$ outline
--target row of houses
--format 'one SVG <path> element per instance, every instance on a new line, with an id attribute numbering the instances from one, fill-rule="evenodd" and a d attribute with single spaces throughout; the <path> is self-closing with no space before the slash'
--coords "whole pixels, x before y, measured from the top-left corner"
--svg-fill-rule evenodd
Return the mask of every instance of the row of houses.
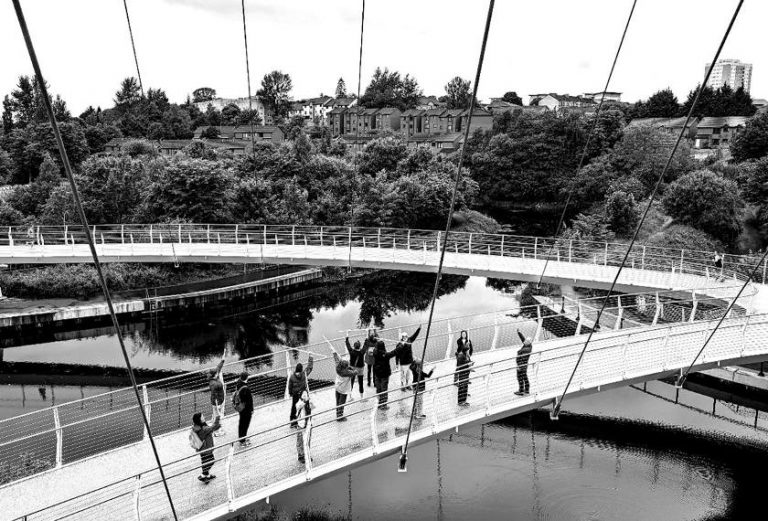
<path id="1" fill-rule="evenodd" d="M 699 159 L 718 154 L 727 158 L 729 154 L 729 147 L 734 138 L 745 128 L 748 117 L 744 116 L 729 116 L 727 117 L 710 117 L 692 118 L 686 128 L 686 137 L 692 145 L 694 156 Z M 685 124 L 686 117 L 678 118 L 640 118 L 632 120 L 628 125 L 629 128 L 638 127 L 651 127 L 665 130 L 674 134 L 679 134 Z"/>

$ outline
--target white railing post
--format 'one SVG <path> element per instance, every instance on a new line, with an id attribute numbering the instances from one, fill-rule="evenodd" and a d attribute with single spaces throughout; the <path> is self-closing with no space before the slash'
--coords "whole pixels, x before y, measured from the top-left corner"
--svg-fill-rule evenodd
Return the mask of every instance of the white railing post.
<path id="1" fill-rule="evenodd" d="M 643 246 L 642 252 L 641 265 L 641 269 L 645 270 L 645 262 L 646 246 Z"/>
<path id="2" fill-rule="evenodd" d="M 426 265 L 427 261 L 427 248 L 426 241 L 424 241 L 423 244 L 423 264 Z"/>
<path id="3" fill-rule="evenodd" d="M 121 225 L 121 244 L 124 244 L 124 225 Z M 65 240 L 66 238 L 66 227 L 65 229 Z M 66 241 L 65 242 L 66 244 Z"/>
<path id="4" fill-rule="evenodd" d="M 136 476 L 133 495 L 133 504 L 135 516 L 135 521 L 141 521 L 140 501 L 141 489 L 141 473 L 137 476 Z"/>
<path id="5" fill-rule="evenodd" d="M 263 244 L 266 245 L 267 243 L 267 225 L 264 225 L 263 228 Z"/>
<path id="6" fill-rule="evenodd" d="M 210 244 L 210 225 L 211 224 L 207 225 L 206 229 L 207 243 Z M 266 227 L 265 228 L 266 230 Z"/>
<path id="7" fill-rule="evenodd" d="M 538 240 L 538 237 L 535 237 L 534 248 L 534 259 L 537 259 Z"/>
<path id="8" fill-rule="evenodd" d="M 323 234 L 324 228 L 322 225 L 320 228 L 320 244 L 322 247 L 323 243 Z"/>
<path id="9" fill-rule="evenodd" d="M 151 405 L 149 404 L 148 389 L 145 383 L 142 387 L 142 394 L 144 406 L 145 416 L 146 414 L 147 423 L 151 424 Z M 143 435 L 144 439 L 148 439 L 148 432 L 145 424 L 144 429 L 144 433 Z"/>
<path id="10" fill-rule="evenodd" d="M 540 336 L 543 326 L 543 320 L 541 312 L 541 305 L 537 305 L 536 309 L 537 311 L 537 328 L 534 337 L 534 342 L 540 341 L 539 340 Z"/>
<path id="11" fill-rule="evenodd" d="M 468 253 L 471 254 L 472 252 L 472 243 L 473 235 L 471 232 L 469 236 L 468 247 Z"/>
<path id="12" fill-rule="evenodd" d="M 697 310 L 698 302 L 698 300 L 696 296 L 696 292 L 694 289 L 692 292 L 692 310 L 689 321 L 694 322 Z"/>
<path id="13" fill-rule="evenodd" d="M 378 411 L 377 405 L 374 401 L 378 398 L 374 396 L 374 397 L 370 399 L 374 402 L 370 417 L 371 436 L 373 453 L 378 454 L 379 441 L 378 438 L 376 419 L 376 415 Z"/>
<path id="14" fill-rule="evenodd" d="M 501 237 L 500 254 L 500 256 L 504 257 L 504 241 L 505 237 L 503 234 Z"/>
<path id="15" fill-rule="evenodd" d="M 408 229 L 407 240 L 407 249 L 410 250 L 411 236 L 411 231 L 412 230 Z"/>
<path id="16" fill-rule="evenodd" d="M 607 266 L 608 254 L 608 244 L 606 241 L 605 245 L 604 260 L 604 266 Z"/>
<path id="17" fill-rule="evenodd" d="M 235 224 L 235 244 L 239 244 L 239 224 Z M 181 226 L 179 226 L 179 241 L 181 244 Z"/>
<path id="18" fill-rule="evenodd" d="M 740 355 L 740 357 L 743 356 L 746 349 L 746 331 L 752 315 L 748 315 L 745 321 L 741 331 L 742 343 Z"/>
<path id="19" fill-rule="evenodd" d="M 446 348 L 445 357 L 446 359 L 450 357 L 451 350 L 453 343 L 453 333 L 451 323 L 449 320 L 447 324 L 448 334 L 448 339 Z"/>
<path id="20" fill-rule="evenodd" d="M 379 250 L 381 247 L 381 228 L 378 228 L 377 231 L 377 243 Z"/>
<path id="21" fill-rule="evenodd" d="M 285 352 L 286 370 L 285 400 L 290 399 L 289 384 L 290 378 L 292 371 L 290 355 L 287 349 Z"/>
<path id="22" fill-rule="evenodd" d="M 489 367 L 488 374 L 486 375 L 485 390 L 486 398 L 485 411 L 487 416 L 491 403 L 491 399 L 490 384 L 492 376 L 493 370 L 493 362 Z"/>
<path id="23" fill-rule="evenodd" d="M 441 232 L 439 231 L 437 232 L 436 247 L 436 252 L 440 253 L 442 245 L 441 236 Z"/>
<path id="24" fill-rule="evenodd" d="M 53 409 L 54 423 L 56 434 L 56 447 L 55 464 L 56 468 L 60 468 L 62 466 L 63 454 L 63 433 L 60 420 L 59 411 L 59 407 L 55 406 Z"/>
<path id="25" fill-rule="evenodd" d="M 568 260 L 569 263 L 573 262 L 572 261 L 572 247 L 573 239 L 569 240 Z"/>
<path id="26" fill-rule="evenodd" d="M 583 322 L 583 307 L 581 302 L 579 300 L 578 305 L 578 320 L 575 332 L 575 336 L 578 336 L 581 332 L 581 330 Z"/>
<path id="27" fill-rule="evenodd" d="M 654 317 L 652 323 L 653 326 L 657 325 L 662 309 L 662 307 L 660 301 L 658 292 L 656 292 L 655 297 L 655 310 Z"/>
<path id="28" fill-rule="evenodd" d="M 232 503 L 235 498 L 234 489 L 232 479 L 231 470 L 232 462 L 235 450 L 235 446 L 234 442 L 231 442 L 226 461 L 225 469 L 228 500 L 228 506 L 231 513 L 232 509 Z"/>
<path id="29" fill-rule="evenodd" d="M 619 330 L 621 327 L 624 309 L 622 305 L 621 296 L 617 296 L 618 310 L 617 315 L 617 319 L 614 328 L 614 330 Z"/>
<path id="30" fill-rule="evenodd" d="M 312 432 L 312 418 L 309 418 L 306 423 L 303 433 L 302 439 L 304 448 L 305 458 L 305 465 L 307 473 L 311 472 L 312 466 L 311 447 L 310 440 Z"/>
<path id="31" fill-rule="evenodd" d="M 182 227 L 180 223 L 178 226 L 178 243 L 181 244 L 182 242 Z M 237 225 L 236 227 L 236 236 L 237 234 Z M 237 243 L 237 238 L 236 241 Z"/>
<path id="32" fill-rule="evenodd" d="M 491 347 L 490 349 L 493 350 L 497 348 L 500 329 L 500 327 L 498 321 L 498 316 L 494 314 L 494 335 L 492 340 Z"/>
<path id="33" fill-rule="evenodd" d="M 149 231 L 150 243 L 151 244 L 153 244 L 153 225 L 150 225 Z"/>
<path id="34" fill-rule="evenodd" d="M 292 241 L 292 246 L 295 246 L 295 225 L 294 226 L 293 224 L 291 233 Z"/>

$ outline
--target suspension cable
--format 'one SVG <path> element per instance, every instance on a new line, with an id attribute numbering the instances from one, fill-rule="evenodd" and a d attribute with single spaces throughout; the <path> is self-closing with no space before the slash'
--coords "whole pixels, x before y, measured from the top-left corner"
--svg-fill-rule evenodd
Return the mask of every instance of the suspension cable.
<path id="1" fill-rule="evenodd" d="M 598 105 L 593 119 L 592 124 L 575 172 L 578 173 L 581 169 L 585 161 L 591 141 L 597 126 L 600 113 L 603 106 L 606 94 L 620 53 L 638 0 L 634 0 L 616 52 Z M 571 201 L 574 188 L 572 187 L 568 194 L 566 201 L 556 227 L 552 244 L 545 258 L 545 263 L 536 286 L 540 286 L 549 263 L 550 257 L 556 245 L 556 239 L 560 233 L 566 216 L 567 210 Z"/>
<path id="2" fill-rule="evenodd" d="M 489 0 L 488 10 L 484 30 L 481 48 L 477 66 L 472 96 L 462 143 L 457 164 L 452 194 L 441 246 L 439 243 L 440 256 L 431 299 L 429 315 L 423 348 L 421 356 L 422 364 L 426 354 L 433 318 L 443 267 L 457 194 L 462 176 L 462 171 L 467 143 L 470 136 L 469 132 L 474 111 L 491 22 L 495 0 Z M 404 470 L 407 459 L 407 453 L 414 417 L 417 399 L 420 392 L 418 384 L 416 387 L 406 437 L 400 456 L 400 468 Z"/>
<path id="3" fill-rule="evenodd" d="M 703 352 L 716 332 L 730 313 L 735 304 L 754 277 L 761 264 L 765 262 L 768 257 L 768 248 L 761 258 L 749 273 L 747 279 L 740 288 L 735 297 L 731 301 L 716 325 L 710 333 L 701 348 L 685 371 L 681 373 L 676 382 L 676 387 L 681 388 L 685 382 L 689 374 L 696 362 Z"/>
<path id="4" fill-rule="evenodd" d="M 744 0 L 739 0 L 738 4 L 712 61 L 699 88 L 676 140 L 673 148 L 656 183 L 640 220 L 636 227 L 631 240 L 616 273 L 608 292 L 603 299 L 602 305 L 597 315 L 595 323 L 599 324 L 603 312 L 614 290 L 621 272 L 624 267 L 657 194 L 659 189 L 683 138 L 687 130 L 695 109 L 699 102 L 700 96 L 710 77 L 712 70 L 720 55 L 742 6 Z M 586 341 L 581 351 L 560 398 L 556 399 L 552 414 L 554 418 L 558 415 L 563 401 L 594 333 L 595 328 L 591 328 Z"/>
<path id="5" fill-rule="evenodd" d="M 127 0 L 123 0 L 124 7 L 128 26 L 132 49 L 139 83 L 141 93 L 144 98 L 144 92 L 142 79 L 139 66 L 132 28 L 132 26 L 130 18 L 127 4 Z"/>
<path id="6" fill-rule="evenodd" d="M 250 133 L 252 149 L 252 153 L 255 157 L 255 149 L 253 117 L 253 113 L 251 91 L 251 83 L 249 63 L 249 59 L 247 37 L 246 23 L 245 4 L 245 0 L 241 0 L 242 14 L 243 30 L 245 54 L 246 68 L 247 77 L 248 99 L 249 111 Z"/>
<path id="7" fill-rule="evenodd" d="M 87 238 L 93 261 L 119 343 L 138 406 L 164 486 L 165 490 L 174 519 L 178 518 L 151 430 L 150 424 L 139 393 L 135 376 L 125 345 L 122 333 L 115 311 L 113 303 L 96 249 L 94 240 L 82 204 L 73 172 L 57 121 L 53 112 L 51 100 L 48 92 L 19 0 L 13 0 L 14 7 L 34 71 L 39 81 L 42 96 L 48 118 L 51 124 L 67 178 L 71 187 L 73 199 Z"/>
<path id="8" fill-rule="evenodd" d="M 357 110 L 355 143 L 355 147 L 359 146 L 359 129 L 360 125 L 359 118 L 361 86 L 362 59 L 363 55 L 364 31 L 365 5 L 365 0 L 362 0 L 360 37 L 358 71 L 357 94 Z M 351 258 L 352 250 L 351 233 L 348 256 L 348 267 L 351 272 Z M 351 204 L 350 211 L 350 228 L 353 224 L 354 214 L 354 204 Z M 355 167 L 357 168 L 359 164 L 358 154 L 356 153 L 354 157 Z"/>

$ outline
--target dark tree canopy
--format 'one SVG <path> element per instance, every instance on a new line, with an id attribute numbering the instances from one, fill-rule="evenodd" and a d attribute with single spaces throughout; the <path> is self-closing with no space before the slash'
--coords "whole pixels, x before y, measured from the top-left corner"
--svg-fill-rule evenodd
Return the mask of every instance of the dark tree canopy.
<path id="1" fill-rule="evenodd" d="M 726 85 L 714 90 L 711 86 L 706 86 L 702 91 L 697 105 L 692 116 L 696 117 L 752 116 L 756 110 L 754 106 L 750 95 L 744 91 L 741 87 L 734 91 L 730 86 Z M 682 106 L 679 115 L 683 116 L 688 114 L 700 85 L 697 88 L 691 91 Z"/>
<path id="2" fill-rule="evenodd" d="M 194 90 L 192 94 L 193 96 L 193 102 L 197 103 L 200 102 L 204 102 L 213 100 L 216 96 L 216 90 L 212 88 L 208 87 L 201 87 Z"/>
<path id="3" fill-rule="evenodd" d="M 276 118 L 280 120 L 287 116 L 290 106 L 290 99 L 289 94 L 292 89 L 292 81 L 290 75 L 276 70 L 265 75 L 262 80 L 261 87 L 256 94 L 265 106 L 266 110 Z"/>
<path id="4" fill-rule="evenodd" d="M 669 87 L 655 93 L 644 102 L 638 102 L 636 105 L 637 112 L 636 117 L 649 118 L 669 118 L 676 117 L 680 111 L 680 105 L 677 98 Z"/>
<path id="5" fill-rule="evenodd" d="M 743 131 L 737 135 L 730 145 L 730 150 L 735 161 L 743 161 L 751 159 L 757 159 L 768 156 L 768 111 L 762 111 L 748 120 Z"/>
<path id="6" fill-rule="evenodd" d="M 335 92 L 335 97 L 338 98 L 343 98 L 347 96 L 346 85 L 344 79 L 340 77 L 337 83 L 337 84 Z"/>
<path id="7" fill-rule="evenodd" d="M 422 92 L 415 78 L 407 74 L 403 77 L 399 72 L 386 69 L 377 68 L 370 82 L 360 100 L 360 105 L 371 108 L 380 108 L 390 106 L 398 108 L 402 111 L 415 107 Z"/>
<path id="8" fill-rule="evenodd" d="M 521 97 L 514 91 L 508 91 L 501 97 L 502 101 L 519 105 L 523 105 L 523 101 Z"/>
<path id="9" fill-rule="evenodd" d="M 471 81 L 456 76 L 447 83 L 444 87 L 447 96 L 442 97 L 440 101 L 445 101 L 448 109 L 467 109 L 470 105 L 472 94 L 470 90 L 471 86 Z"/>

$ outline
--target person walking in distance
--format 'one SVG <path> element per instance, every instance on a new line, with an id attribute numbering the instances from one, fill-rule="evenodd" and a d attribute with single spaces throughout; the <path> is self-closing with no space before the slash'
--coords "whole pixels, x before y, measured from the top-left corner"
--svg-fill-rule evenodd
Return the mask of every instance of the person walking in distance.
<path id="1" fill-rule="evenodd" d="M 473 355 L 473 345 L 471 341 L 468 337 L 468 334 L 466 330 L 462 330 L 459 338 L 457 341 L 457 349 L 455 355 L 457 359 L 457 370 L 454 374 L 454 384 L 458 386 L 458 356 L 461 351 L 467 351 L 469 355 L 470 359 Z"/>
<path id="2" fill-rule="evenodd" d="M 521 348 L 519 349 L 516 357 L 517 371 L 517 377 L 519 386 L 519 390 L 515 394 L 519 396 L 528 395 L 530 391 L 530 385 L 527 373 L 529 359 L 532 351 L 532 339 L 529 337 L 525 337 L 518 328 L 517 333 L 523 344 Z"/>
<path id="3" fill-rule="evenodd" d="M 219 418 L 223 419 L 225 408 L 225 396 L 221 373 L 225 361 L 224 356 L 214 370 L 209 370 L 208 377 L 208 382 L 210 390 L 210 397 L 212 408 L 212 418 L 215 420 Z M 222 428 L 216 430 L 214 436 L 220 436 L 224 434 L 223 425 Z"/>
<path id="4" fill-rule="evenodd" d="M 246 439 L 247 433 L 252 416 L 254 407 L 252 394 L 247 384 L 249 374 L 245 371 L 241 373 L 236 385 L 236 390 L 232 397 L 233 407 L 239 414 L 238 433 L 239 442 L 241 446 L 245 446 L 250 445 L 250 440 Z"/>
<path id="5" fill-rule="evenodd" d="M 210 471 L 214 464 L 213 443 L 213 439 L 212 435 L 220 429 L 221 425 L 220 417 L 215 418 L 213 424 L 209 426 L 200 412 L 195 412 L 192 418 L 192 427 L 189 436 L 191 445 L 199 452 L 201 460 L 201 468 L 202 472 L 198 479 L 206 484 L 216 477 Z"/>
<path id="6" fill-rule="evenodd" d="M 434 371 L 434 368 L 427 373 L 423 369 L 423 362 L 418 359 L 414 359 L 409 368 L 412 373 L 413 379 L 413 387 L 415 395 L 414 418 L 417 419 L 422 419 L 426 418 L 422 410 L 423 395 L 426 387 L 426 379 L 431 377 Z"/>
<path id="7" fill-rule="evenodd" d="M 352 393 L 353 383 L 352 379 L 356 374 L 355 370 L 352 368 L 347 360 L 343 359 L 334 351 L 333 356 L 336 365 L 335 368 L 336 373 L 335 386 L 336 408 L 336 415 L 337 421 L 345 421 L 348 419 L 343 416 L 344 406 L 348 397 Z"/>
<path id="8" fill-rule="evenodd" d="M 382 340 L 378 340 L 374 354 L 374 359 L 373 372 L 376 391 L 379 395 L 378 400 L 380 409 L 388 409 L 387 400 L 388 402 L 388 389 L 389 379 L 392 373 L 391 368 L 390 359 L 397 355 L 396 349 L 387 353 L 385 344 Z"/>
<path id="9" fill-rule="evenodd" d="M 355 341 L 353 346 L 350 345 L 348 332 L 345 340 L 347 350 L 349 354 L 349 365 L 354 371 L 354 375 L 351 377 L 352 383 L 353 390 L 356 379 L 359 386 L 360 397 L 362 398 L 364 393 L 363 385 L 365 366 L 365 353 L 359 341 Z"/>
<path id="10" fill-rule="evenodd" d="M 296 428 L 298 429 L 296 440 L 296 444 L 298 457 L 298 461 L 303 464 L 306 462 L 305 457 L 304 442 L 305 436 L 307 448 L 310 444 L 311 430 L 307 428 L 309 424 L 309 419 L 312 409 L 308 391 L 304 390 L 299 396 L 297 403 Z"/>
<path id="11" fill-rule="evenodd" d="M 713 259 L 714 265 L 716 269 L 718 281 L 721 281 L 723 278 L 723 259 L 721 255 L 716 251 Z"/>
<path id="12" fill-rule="evenodd" d="M 364 357 L 364 361 L 367 366 L 367 386 L 371 388 L 372 382 L 372 375 L 374 363 L 374 354 L 376 350 L 376 346 L 378 341 L 378 337 L 375 329 L 368 329 L 368 335 L 365 340 L 362 347 L 365 354 Z"/>
<path id="13" fill-rule="evenodd" d="M 411 390 L 412 374 L 410 367 L 413 361 L 412 344 L 418 336 L 422 327 L 420 326 L 410 337 L 405 333 L 401 333 L 400 341 L 395 348 L 396 354 L 395 359 L 396 365 L 400 367 L 401 387 L 404 392 Z"/>
<path id="14" fill-rule="evenodd" d="M 458 401 L 458 405 L 463 406 L 468 406 L 467 399 L 468 394 L 469 378 L 470 373 L 473 363 L 470 358 L 468 350 L 461 350 L 457 355 L 457 369 Z"/>
<path id="15" fill-rule="evenodd" d="M 290 419 L 292 427 L 298 427 L 296 420 L 297 416 L 297 404 L 301 398 L 303 392 L 308 389 L 308 377 L 311 373 L 313 369 L 313 357 L 310 355 L 305 369 L 301 363 L 297 363 L 294 373 L 289 377 L 288 390 L 292 400 L 290 415 Z"/>

